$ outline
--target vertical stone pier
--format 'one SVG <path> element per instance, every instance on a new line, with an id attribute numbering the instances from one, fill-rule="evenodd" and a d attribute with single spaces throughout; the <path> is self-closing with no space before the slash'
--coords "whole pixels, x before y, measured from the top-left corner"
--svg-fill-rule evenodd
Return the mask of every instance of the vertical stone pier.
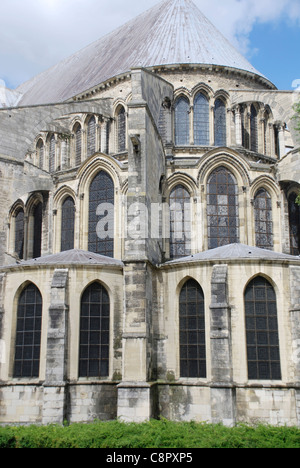
<path id="1" fill-rule="evenodd" d="M 54 273 L 51 288 L 51 303 L 49 309 L 49 315 L 47 345 L 46 372 L 46 376 L 44 384 L 44 395 L 42 423 L 47 424 L 55 423 L 62 424 L 66 418 L 67 400 L 67 389 L 66 385 L 67 373 L 68 313 L 67 297 L 68 275 L 68 270 L 64 269 L 56 269 Z"/>
<path id="2" fill-rule="evenodd" d="M 211 329 L 210 336 L 212 363 L 211 362 L 212 376 L 211 401 L 212 423 L 223 423 L 224 425 L 231 426 L 235 424 L 235 398 L 233 386 L 232 371 L 231 327 L 230 318 L 230 307 L 228 301 L 228 292 L 227 285 L 228 265 L 214 265 L 211 283 L 212 301 L 210 306 L 211 318 Z"/>
<path id="3" fill-rule="evenodd" d="M 294 365 L 295 385 L 295 397 L 296 411 L 298 423 L 298 426 L 300 426 L 300 267 L 294 266 L 290 266 L 290 281 L 291 301 L 290 316 L 292 336 L 292 360 Z"/>

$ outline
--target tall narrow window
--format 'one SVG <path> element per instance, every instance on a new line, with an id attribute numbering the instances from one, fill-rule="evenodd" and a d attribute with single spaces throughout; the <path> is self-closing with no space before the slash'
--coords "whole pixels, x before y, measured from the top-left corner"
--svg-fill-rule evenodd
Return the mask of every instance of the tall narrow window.
<path id="1" fill-rule="evenodd" d="M 74 249 L 74 232 L 75 210 L 75 206 L 74 201 L 71 197 L 67 197 L 64 201 L 62 205 L 61 233 L 61 251 L 65 251 L 69 250 Z"/>
<path id="2" fill-rule="evenodd" d="M 82 154 L 82 129 L 80 124 L 77 124 L 74 129 L 75 141 L 75 165 L 78 166 L 81 164 Z"/>
<path id="3" fill-rule="evenodd" d="M 118 148 L 118 152 L 124 152 L 126 149 L 126 115 L 125 108 L 121 105 L 117 114 L 117 134 Z"/>
<path id="4" fill-rule="evenodd" d="M 105 288 L 98 283 L 93 283 L 84 291 L 81 302 L 80 333 L 79 368 L 79 377 L 96 377 L 94 378 L 107 377 L 109 374 L 109 341 L 110 319 L 110 302 L 108 294 Z"/>
<path id="5" fill-rule="evenodd" d="M 226 110 L 224 102 L 220 99 L 216 99 L 214 109 L 214 130 L 215 146 L 226 146 Z"/>
<path id="6" fill-rule="evenodd" d="M 179 306 L 180 334 L 180 377 L 201 378 L 206 378 L 206 357 L 205 334 L 205 323 L 204 300 L 204 296 L 201 286 L 194 280 L 188 280 L 184 285 L 180 293 Z"/>
<path id="7" fill-rule="evenodd" d="M 201 93 L 198 93 L 195 98 L 194 103 L 194 145 L 200 145 L 209 146 L 209 103 L 207 97 Z"/>
<path id="8" fill-rule="evenodd" d="M 89 157 L 93 155 L 95 153 L 96 149 L 96 121 L 94 116 L 92 116 L 89 121 L 88 123 L 87 130 L 87 156 Z"/>
<path id="9" fill-rule="evenodd" d="M 181 96 L 176 100 L 175 107 L 175 145 L 190 145 L 190 116 L 189 118 L 190 112 L 190 104 L 187 98 Z"/>
<path id="10" fill-rule="evenodd" d="M 170 195 L 170 258 L 174 259 L 190 255 L 191 253 L 190 239 L 191 227 L 191 218 L 190 195 L 184 186 L 178 184 L 172 191 Z"/>
<path id="11" fill-rule="evenodd" d="M 104 171 L 100 171 L 95 177 L 90 185 L 89 196 L 89 221 L 88 244 L 89 251 L 101 254 L 112 258 L 114 254 L 114 184 L 109 174 Z"/>
<path id="12" fill-rule="evenodd" d="M 233 243 L 239 243 L 239 227 L 238 204 L 238 187 L 235 177 L 224 167 L 219 167 L 213 172 L 209 178 L 207 186 L 207 211 L 208 233 L 208 248 L 211 249 Z"/>
<path id="13" fill-rule="evenodd" d="M 297 196 L 294 192 L 288 197 L 289 219 L 290 245 L 290 254 L 297 256 L 300 254 L 300 208 L 296 201 Z"/>
<path id="14" fill-rule="evenodd" d="M 43 140 L 40 139 L 37 144 L 37 161 L 40 168 L 43 169 L 44 165 L 44 145 Z"/>
<path id="15" fill-rule="evenodd" d="M 258 152 L 258 117 L 256 107 L 252 104 L 251 106 L 250 123 L 251 136 L 250 147 L 251 151 Z"/>
<path id="16" fill-rule="evenodd" d="M 254 198 L 254 206 L 255 224 L 256 246 L 265 249 L 273 250 L 273 233 L 272 210 L 272 200 L 270 195 L 265 189 L 261 188 L 257 192 Z"/>
<path id="17" fill-rule="evenodd" d="M 15 252 L 21 260 L 22 258 L 23 260 L 24 246 L 24 210 L 20 208 L 15 218 Z"/>
<path id="18" fill-rule="evenodd" d="M 245 292 L 246 335 L 247 341 L 248 375 L 249 380 L 281 380 L 281 375 L 280 358 L 278 328 L 277 314 L 276 295 L 273 287 L 264 277 L 256 277 L 248 286 Z"/>
<path id="19" fill-rule="evenodd" d="M 33 213 L 34 222 L 33 243 L 33 258 L 36 258 L 41 256 L 41 252 L 42 232 L 42 204 L 40 201 L 35 207 Z"/>
<path id="20" fill-rule="evenodd" d="M 14 373 L 14 378 L 39 378 L 40 354 L 42 315 L 42 298 L 38 289 L 33 284 L 29 284 L 22 292 L 18 302 L 16 339 L 15 350 Z"/>
<path id="21" fill-rule="evenodd" d="M 53 134 L 50 139 L 49 146 L 49 172 L 52 173 L 55 171 L 55 146 L 56 144 L 55 137 Z"/>

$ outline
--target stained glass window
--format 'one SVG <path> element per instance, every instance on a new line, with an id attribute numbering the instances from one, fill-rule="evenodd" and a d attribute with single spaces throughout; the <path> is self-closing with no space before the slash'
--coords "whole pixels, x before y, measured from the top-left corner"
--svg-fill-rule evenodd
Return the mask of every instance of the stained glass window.
<path id="1" fill-rule="evenodd" d="M 61 233 L 61 251 L 65 251 L 70 250 L 74 248 L 74 230 L 75 212 L 75 208 L 74 201 L 71 197 L 67 197 L 64 201 L 62 205 Z"/>
<path id="2" fill-rule="evenodd" d="M 210 175 L 207 186 L 207 211 L 208 233 L 208 247 L 211 249 L 230 244 L 239 242 L 239 227 L 238 204 L 238 187 L 235 177 L 224 167 L 219 167 Z"/>
<path id="3" fill-rule="evenodd" d="M 50 139 L 49 148 L 49 172 L 52 173 L 55 171 L 55 146 L 56 144 L 55 137 L 53 134 Z"/>
<path id="4" fill-rule="evenodd" d="M 87 132 L 87 156 L 89 157 L 93 155 L 95 153 L 96 149 L 96 121 L 94 116 L 92 116 L 89 121 L 88 123 Z"/>
<path id="5" fill-rule="evenodd" d="M 100 171 L 95 177 L 90 185 L 89 196 L 89 221 L 88 244 L 89 251 L 101 254 L 112 258 L 114 254 L 114 184 L 108 173 L 104 171 Z"/>
<path id="6" fill-rule="evenodd" d="M 39 140 L 37 144 L 37 149 L 38 163 L 40 168 L 43 168 L 44 166 L 44 144 L 42 140 Z"/>
<path id="7" fill-rule="evenodd" d="M 251 108 L 250 122 L 251 134 L 251 145 L 250 149 L 255 152 L 258 152 L 258 117 L 256 109 L 254 105 L 252 103 Z"/>
<path id="8" fill-rule="evenodd" d="M 83 294 L 81 302 L 80 331 L 79 371 L 79 377 L 107 377 L 109 374 L 109 341 L 110 319 L 110 302 L 108 294 L 105 288 L 98 283 L 93 283 L 87 288 Z"/>
<path id="9" fill-rule="evenodd" d="M 273 248 L 273 233 L 272 210 L 272 200 L 270 195 L 265 189 L 261 188 L 256 194 L 254 200 L 255 229 L 256 242 L 256 246 L 262 248 L 272 250 Z"/>
<path id="10" fill-rule="evenodd" d="M 214 113 L 214 130 L 215 142 L 215 146 L 226 146 L 226 110 L 224 102 L 220 99 L 215 100 Z"/>
<path id="11" fill-rule="evenodd" d="M 190 255 L 191 253 L 190 239 L 191 223 L 190 195 L 184 186 L 178 185 L 171 191 L 170 198 L 170 258 L 174 259 Z"/>
<path id="12" fill-rule="evenodd" d="M 75 165 L 77 166 L 81 164 L 82 152 L 82 129 L 80 124 L 77 124 L 77 125 L 74 130 L 75 138 Z"/>
<path id="13" fill-rule="evenodd" d="M 24 213 L 23 209 L 19 209 L 19 210 L 15 218 L 15 252 L 21 260 L 22 258 L 23 260 L 24 246 Z"/>
<path id="14" fill-rule="evenodd" d="M 39 377 L 40 353 L 41 336 L 42 314 L 42 298 L 38 289 L 32 284 L 31 284 L 22 291 L 18 302 L 17 317 L 17 324 L 15 350 L 14 373 L 15 378 L 35 378 Z"/>
<path id="15" fill-rule="evenodd" d="M 300 208 L 296 201 L 297 196 L 294 192 L 288 197 L 289 219 L 290 245 L 290 254 L 297 256 L 300 254 Z"/>
<path id="16" fill-rule="evenodd" d="M 121 107 L 117 115 L 117 132 L 118 148 L 118 152 L 124 152 L 126 149 L 126 115 L 124 107 Z"/>
<path id="17" fill-rule="evenodd" d="M 41 256 L 41 252 L 42 232 L 42 213 L 43 209 L 42 204 L 40 201 L 35 207 L 33 212 L 34 222 L 34 228 L 33 249 L 33 258 L 36 258 Z"/>
<path id="18" fill-rule="evenodd" d="M 247 348 L 248 370 L 248 376 L 249 380 L 281 380 L 281 374 L 277 312 L 276 296 L 273 286 L 264 278 L 259 276 L 250 282 L 245 292 L 245 308 Z"/>
<path id="19" fill-rule="evenodd" d="M 189 116 L 190 112 L 190 104 L 187 98 L 181 96 L 176 100 L 175 107 L 175 145 L 190 145 L 190 122 L 189 124 L 190 118 Z"/>
<path id="20" fill-rule="evenodd" d="M 205 323 L 204 300 L 204 296 L 201 286 L 194 280 L 188 280 L 183 286 L 180 294 L 179 305 L 180 335 L 180 376 L 190 378 L 206 378 L 206 357 L 205 334 Z"/>
<path id="21" fill-rule="evenodd" d="M 200 145 L 209 146 L 209 103 L 207 98 L 202 93 L 198 93 L 195 98 L 194 103 L 194 145 Z"/>

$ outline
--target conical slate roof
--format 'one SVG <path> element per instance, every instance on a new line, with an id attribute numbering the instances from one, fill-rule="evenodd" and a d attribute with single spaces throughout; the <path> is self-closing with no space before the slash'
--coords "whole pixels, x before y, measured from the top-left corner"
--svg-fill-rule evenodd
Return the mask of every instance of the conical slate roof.
<path id="1" fill-rule="evenodd" d="M 300 258 L 295 256 L 264 249 L 239 243 L 234 243 L 212 249 L 189 256 L 167 262 L 162 266 L 170 265 L 174 265 L 188 263 L 206 262 L 224 261 L 251 260 L 258 260 L 276 262 L 289 262 L 298 263 L 300 262 Z"/>
<path id="2" fill-rule="evenodd" d="M 112 266 L 122 268 L 124 264 L 119 260 L 101 255 L 96 253 L 91 252 L 77 249 L 73 249 L 71 250 L 65 251 L 40 257 L 33 259 L 20 261 L 18 264 L 10 265 L 4 268 L 11 269 L 9 268 L 44 266 L 51 265 L 49 266 L 58 265 L 85 265 Z"/>
<path id="3" fill-rule="evenodd" d="M 132 68 L 179 64 L 196 64 L 217 65 L 240 69 L 262 76 L 228 41 L 210 22 L 199 10 L 191 0 L 168 0 L 160 3 L 136 18 L 61 62 L 20 86 L 17 91 L 23 94 L 23 98 L 19 101 L 19 105 L 29 105 L 62 102 L 88 90 L 115 76 L 128 72 Z"/>

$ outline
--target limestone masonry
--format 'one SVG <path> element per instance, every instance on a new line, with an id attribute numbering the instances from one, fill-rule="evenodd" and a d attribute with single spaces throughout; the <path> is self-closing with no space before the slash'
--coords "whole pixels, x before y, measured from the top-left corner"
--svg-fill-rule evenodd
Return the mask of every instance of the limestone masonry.
<path id="1" fill-rule="evenodd" d="M 172 420 L 220 422 L 230 426 L 238 422 L 300 425 L 300 208 L 295 202 L 300 190 L 300 159 L 298 137 L 294 129 L 293 116 L 297 93 L 279 90 L 232 47 L 190 0 L 167 0 L 11 92 L 0 86 L 0 286 L 0 424 L 84 422 L 119 418 L 125 421 L 143 421 L 161 416 Z"/>

